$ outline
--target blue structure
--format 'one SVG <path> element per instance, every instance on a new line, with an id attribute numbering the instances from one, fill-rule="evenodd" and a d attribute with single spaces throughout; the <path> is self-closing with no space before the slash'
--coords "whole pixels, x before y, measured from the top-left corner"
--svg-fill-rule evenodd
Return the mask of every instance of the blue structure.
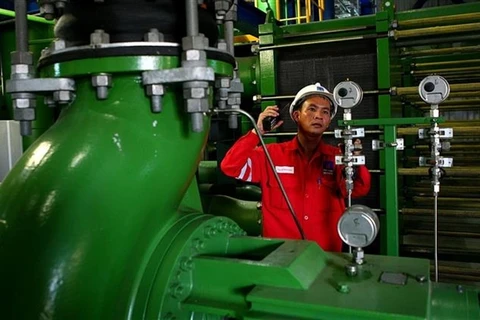
<path id="1" fill-rule="evenodd" d="M 28 3 L 28 8 L 27 6 L 28 13 L 36 13 L 39 11 L 39 7 L 37 1 L 35 0 L 29 0 Z M 14 10 L 14 0 L 0 0 L 0 8 L 10 10 Z"/>
<path id="2" fill-rule="evenodd" d="M 375 5 L 373 1 L 369 0 L 360 0 L 360 15 L 369 15 L 375 13 Z"/>

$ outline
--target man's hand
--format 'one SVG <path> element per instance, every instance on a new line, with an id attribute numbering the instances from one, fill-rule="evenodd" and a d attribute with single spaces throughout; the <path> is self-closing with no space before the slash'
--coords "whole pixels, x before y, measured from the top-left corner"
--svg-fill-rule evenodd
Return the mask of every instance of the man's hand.
<path id="1" fill-rule="evenodd" d="M 279 108 L 276 106 L 269 106 L 260 114 L 257 121 L 257 125 L 261 134 L 265 134 L 267 131 L 264 130 L 263 125 L 263 121 L 268 117 L 274 118 L 279 116 Z M 274 130 L 282 125 L 284 121 L 280 120 L 274 125 L 270 131 Z M 256 133 L 254 129 L 253 131 L 255 133 Z"/>

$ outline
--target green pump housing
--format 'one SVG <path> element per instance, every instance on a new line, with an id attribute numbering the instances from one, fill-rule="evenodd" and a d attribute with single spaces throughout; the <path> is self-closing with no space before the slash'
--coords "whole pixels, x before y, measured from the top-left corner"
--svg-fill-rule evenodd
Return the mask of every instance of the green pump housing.
<path id="1" fill-rule="evenodd" d="M 191 113 L 185 108 L 183 81 L 169 82 L 163 86 L 161 112 L 152 112 L 152 95 L 145 85 L 145 74 L 154 71 L 170 71 L 172 77 L 188 66 L 180 43 L 153 41 L 146 44 L 137 42 L 66 48 L 41 57 L 38 64 L 38 79 L 72 79 L 75 83 L 73 100 L 57 106 L 61 111 L 53 125 L 33 142 L 0 186 L 0 273 L 3 277 L 0 293 L 0 319 L 244 319 L 479 319 L 479 291 L 473 287 L 431 282 L 429 260 L 381 255 L 367 255 L 356 276 L 345 274 L 345 266 L 352 262 L 350 253 L 326 253 L 315 243 L 309 241 L 270 239 L 247 235 L 259 233 L 261 216 L 254 199 L 260 195 L 257 188 L 242 188 L 244 204 L 228 196 L 201 199 L 200 191 L 210 187 L 198 182 L 216 166 L 201 161 L 206 148 L 215 102 L 216 80 L 222 78 L 235 79 L 237 71 L 232 54 L 210 47 L 204 47 L 206 67 L 215 77 L 207 81 L 208 110 L 201 115 L 203 130 L 193 130 Z M 100 96 L 91 78 L 97 75 L 110 75 L 107 97 Z M 122 49 L 126 47 L 136 47 L 126 55 Z M 247 220 L 236 219 L 241 214 Z"/>

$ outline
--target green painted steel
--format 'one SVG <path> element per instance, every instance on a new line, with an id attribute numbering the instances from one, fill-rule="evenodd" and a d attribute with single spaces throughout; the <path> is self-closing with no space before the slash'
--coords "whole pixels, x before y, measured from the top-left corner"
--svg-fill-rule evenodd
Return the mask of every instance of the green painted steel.
<path id="1" fill-rule="evenodd" d="M 53 110 L 47 107 L 44 102 L 44 96 L 38 95 L 36 102 L 36 119 L 32 123 L 32 135 L 23 137 L 23 147 L 24 151 L 49 128 L 54 122 L 54 114 Z M 34 62 L 40 58 L 41 52 L 48 45 L 47 40 L 53 38 L 53 25 L 31 22 L 29 24 L 29 49 L 33 56 Z M 0 31 L 0 51 L 2 63 L 3 82 L 10 78 L 11 68 L 11 62 L 10 53 L 15 51 L 15 30 L 13 24 L 3 25 Z M 10 94 L 5 94 L 5 103 L 7 111 L 7 119 L 13 119 L 13 114 L 12 103 Z M 41 43 L 36 40 L 42 39 Z"/>
<path id="2" fill-rule="evenodd" d="M 462 294 L 453 286 L 435 285 L 428 281 L 429 267 L 429 260 L 379 256 L 366 256 L 366 264 L 359 266 L 358 273 L 354 278 L 346 275 L 344 267 L 350 260 L 348 254 L 326 254 L 314 243 L 303 241 L 285 241 L 254 238 L 231 238 L 223 256 L 212 254 L 193 258 L 193 264 L 190 268 L 192 279 L 184 284 L 194 283 L 189 293 L 178 297 L 182 309 L 238 319 L 452 319 L 454 308 L 463 308 L 458 314 L 464 319 L 475 319 L 480 309 L 478 303 L 473 303 L 478 291 L 470 287 L 462 288 Z M 401 282 L 394 284 L 386 280 L 380 281 L 385 272 Z M 422 276 L 426 281 L 418 281 Z"/>
<path id="3" fill-rule="evenodd" d="M 258 56 L 252 56 L 250 57 L 242 57 L 236 58 L 238 65 L 238 73 L 241 80 L 244 86 L 244 91 L 242 94 L 242 100 L 246 100 L 247 102 L 251 102 L 254 95 L 258 94 L 259 73 L 258 62 Z"/>
<path id="4" fill-rule="evenodd" d="M 259 78 L 260 82 L 259 87 L 261 96 L 269 96 L 276 95 L 277 91 L 277 51 L 272 49 L 273 50 L 266 50 L 258 52 L 259 60 L 259 71 L 261 76 Z M 267 23 L 259 26 L 259 34 L 260 32 L 259 42 L 260 46 L 269 46 L 275 44 L 275 39 L 278 39 L 280 34 L 280 29 L 275 23 L 271 14 L 272 13 L 267 13 Z M 276 104 L 276 101 L 263 101 L 260 105 L 262 111 L 269 106 Z M 275 139 L 270 139 L 266 138 L 264 142 L 275 142 Z"/>
<path id="5" fill-rule="evenodd" d="M 381 206 L 385 209 L 386 228 L 383 229 L 381 241 L 381 252 L 390 256 L 399 256 L 399 242 L 398 197 L 397 164 L 397 152 L 395 148 L 386 148 L 380 151 L 380 169 L 384 170 L 385 174 L 380 177 Z M 392 84 L 392 80 L 390 54 L 390 38 L 381 38 L 376 40 L 377 48 L 377 83 L 378 89 L 389 89 Z M 391 102 L 391 98 L 389 94 L 378 96 L 378 117 L 380 121 L 387 119 L 387 122 L 392 117 Z M 387 32 L 390 26 L 389 11 L 384 11 L 376 15 L 376 28 L 377 32 Z M 386 142 L 395 142 L 391 134 L 393 128 L 393 135 L 396 136 L 395 127 L 389 126 L 385 126 L 383 140 Z"/>
<path id="6" fill-rule="evenodd" d="M 246 231 L 249 236 L 260 236 L 262 233 L 262 216 L 258 201 L 254 201 L 242 200 L 225 195 L 205 195 L 201 198 L 204 202 L 204 213 L 216 216 L 222 216 L 227 217 L 234 221 L 241 229 Z"/>
<path id="7" fill-rule="evenodd" d="M 241 80 L 244 86 L 244 91 L 242 94 L 242 108 L 248 110 L 253 106 L 253 96 L 259 94 L 261 81 L 260 74 L 260 56 L 252 56 L 250 57 L 242 57 L 236 58 L 238 65 L 238 73 Z M 244 117 L 240 117 L 238 121 L 241 121 L 241 132 L 246 132 L 252 129 L 252 125 L 250 121 Z"/>
<path id="8" fill-rule="evenodd" d="M 282 13 L 281 8 L 277 8 L 276 1 L 277 0 L 265 0 L 267 1 L 261 0 L 256 0 L 256 7 L 261 10 L 268 14 L 269 12 L 273 13 L 274 18 L 279 18 Z"/>
<path id="9" fill-rule="evenodd" d="M 119 57 L 103 57 L 92 59 L 86 59 L 57 63 L 42 68 L 42 76 L 47 77 L 75 77 L 85 75 L 85 70 L 89 70 L 91 74 L 101 73 L 134 72 L 171 68 L 172 65 L 176 65 L 180 63 L 180 58 L 175 56 L 165 56 L 160 58 L 157 56 L 123 56 Z M 233 74 L 233 66 L 225 62 L 214 60 L 208 60 L 208 65 L 214 69 L 217 75 L 223 75 L 227 76 Z"/>
<path id="10" fill-rule="evenodd" d="M 201 161 L 198 167 L 198 182 L 201 184 L 208 184 L 206 183 L 212 184 L 217 182 L 217 178 L 219 173 L 218 169 L 218 165 L 217 161 Z"/>
<path id="11" fill-rule="evenodd" d="M 44 18 L 33 15 L 27 15 L 27 20 L 33 22 L 44 24 L 52 25 L 56 22 L 44 19 Z M 0 15 L 14 18 L 15 16 L 15 11 L 8 10 L 4 9 L 0 9 Z"/>
<path id="12" fill-rule="evenodd" d="M 316 22 L 297 24 L 282 26 L 282 30 L 284 34 L 296 34 L 301 35 L 302 33 L 317 32 L 323 31 L 321 32 L 337 31 L 341 30 L 348 31 L 349 28 L 360 28 L 364 34 L 368 28 L 374 28 L 376 21 L 375 22 L 376 15 L 368 15 L 370 16 L 355 17 L 351 18 L 339 19 L 328 20 Z"/>
<path id="13" fill-rule="evenodd" d="M 126 72 L 113 75 L 113 85 L 109 92 L 109 100 L 98 101 L 89 76 L 90 68 L 83 68 L 84 76 L 75 77 L 77 90 L 76 100 L 63 110 L 57 122 L 28 149 L 0 187 L 0 219 L 7 221 L 7 228 L 0 238 L 1 274 L 22 274 L 20 278 L 9 276 L 2 281 L 0 319 L 28 319 L 37 318 L 60 319 L 111 319 L 128 318 L 130 311 L 147 302 L 136 298 L 144 289 L 142 279 L 155 259 L 156 248 L 161 241 L 163 250 L 169 248 L 175 237 L 161 239 L 164 234 L 173 232 L 174 228 L 187 228 L 198 215 L 192 209 L 201 209 L 197 186 L 191 185 L 208 134 L 209 120 L 206 116 L 204 133 L 190 132 L 189 118 L 184 112 L 180 86 L 168 86 L 163 99 L 163 113 L 151 114 L 149 100 L 140 81 L 140 73 Z M 179 66 L 179 59 L 156 57 L 160 66 L 171 68 Z M 178 208 L 186 191 L 185 208 Z M 208 221 L 211 216 L 202 216 L 201 220 Z M 163 285 L 168 285 L 167 279 L 162 279 Z M 67 70 L 58 64 L 59 71 Z"/>

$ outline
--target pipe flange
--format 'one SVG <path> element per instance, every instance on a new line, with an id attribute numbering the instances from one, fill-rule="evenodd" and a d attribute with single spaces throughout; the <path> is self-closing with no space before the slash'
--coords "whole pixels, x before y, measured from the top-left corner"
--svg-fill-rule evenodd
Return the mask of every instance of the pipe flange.
<path id="1" fill-rule="evenodd" d="M 224 254 L 230 237 L 243 236 L 247 234 L 234 221 L 224 217 L 214 217 L 203 214 L 186 214 L 170 227 L 157 245 L 144 273 L 140 287 L 146 289 L 145 293 L 140 293 L 136 296 L 142 296 L 148 292 L 149 299 L 136 301 L 135 306 L 144 311 L 150 317 L 157 319 L 163 319 L 168 316 L 178 319 L 189 319 L 191 311 L 180 309 L 180 303 L 188 298 L 193 287 L 192 278 L 193 280 L 194 258 L 200 255 L 215 255 Z"/>

